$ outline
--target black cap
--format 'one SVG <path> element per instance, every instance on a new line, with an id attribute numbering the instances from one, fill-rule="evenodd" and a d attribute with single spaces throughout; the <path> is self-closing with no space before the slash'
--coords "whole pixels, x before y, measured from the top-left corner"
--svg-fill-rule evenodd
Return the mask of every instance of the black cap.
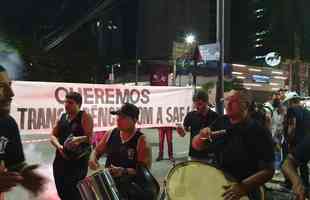
<path id="1" fill-rule="evenodd" d="M 124 115 L 128 117 L 130 117 L 134 119 L 138 119 L 139 117 L 139 111 L 138 107 L 133 104 L 127 103 L 123 104 L 122 106 L 119 110 L 115 111 L 113 111 L 109 112 L 113 115 Z"/>

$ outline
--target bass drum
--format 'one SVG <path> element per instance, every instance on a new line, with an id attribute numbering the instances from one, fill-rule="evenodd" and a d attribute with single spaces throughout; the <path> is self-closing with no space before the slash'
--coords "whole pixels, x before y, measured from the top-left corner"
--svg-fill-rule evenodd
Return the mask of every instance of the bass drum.
<path id="1" fill-rule="evenodd" d="M 223 172 L 216 168 L 204 163 L 197 161 L 189 161 L 187 162 L 179 163 L 170 170 L 166 178 L 165 182 L 165 186 L 166 200 L 208 200 L 206 199 L 215 200 L 223 200 L 222 194 L 224 193 L 223 186 L 228 185 L 234 183 L 225 176 Z M 239 200 L 249 200 L 249 197 L 244 197 Z"/>

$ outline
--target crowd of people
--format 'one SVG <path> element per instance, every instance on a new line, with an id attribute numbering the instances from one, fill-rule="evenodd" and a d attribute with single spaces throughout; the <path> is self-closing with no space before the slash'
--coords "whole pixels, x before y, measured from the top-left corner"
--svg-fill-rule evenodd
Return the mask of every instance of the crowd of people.
<path id="1" fill-rule="evenodd" d="M 308 196 L 309 184 L 309 177 L 308 158 L 307 146 L 310 129 L 310 111 L 302 103 L 303 98 L 297 93 L 281 89 L 273 94 L 270 100 L 259 106 L 252 102 L 251 114 L 253 119 L 259 122 L 269 130 L 272 137 L 274 152 L 274 166 L 276 175 L 280 175 L 281 170 L 284 173 L 285 182 L 281 184 L 286 190 L 292 189 L 297 199 L 304 199 Z"/>
<path id="2" fill-rule="evenodd" d="M 194 91 L 193 104 L 195 109 L 186 115 L 182 125 L 177 125 L 176 131 L 182 138 L 190 131 L 190 139 L 188 159 L 213 165 L 228 173 L 237 181 L 233 184 L 225 185 L 223 196 L 225 200 L 237 200 L 245 196 L 253 200 L 261 200 L 263 195 L 260 188 L 274 176 L 282 171 L 286 178 L 285 187 L 291 187 L 299 200 L 304 200 L 307 196 L 309 184 L 309 174 L 307 164 L 310 158 L 308 151 L 310 147 L 310 126 L 310 112 L 300 104 L 301 98 L 297 93 L 280 90 L 274 93 L 271 100 L 261 105 L 254 102 L 249 91 L 245 89 L 240 89 L 231 92 L 225 100 L 226 115 L 222 116 L 211 110 L 208 106 L 208 94 L 201 90 Z M 88 167 L 97 171 L 100 167 L 99 160 L 101 156 L 106 156 L 105 167 L 113 177 L 121 198 L 127 200 L 139 200 L 154 199 L 152 184 L 147 184 L 140 169 L 150 169 L 152 162 L 151 149 L 143 132 L 136 126 L 140 113 L 138 107 L 130 103 L 126 103 L 118 110 L 110 112 L 116 116 L 116 128 L 103 134 L 98 143 L 92 148 L 93 124 L 91 115 L 84 111 L 80 110 L 83 100 L 81 95 L 75 92 L 71 92 L 66 95 L 65 105 L 65 112 L 60 118 L 52 132 L 50 141 L 56 150 L 53 164 L 54 180 L 59 197 L 63 200 L 70 199 L 78 200 L 82 198 L 77 186 L 78 182 L 84 179 L 87 175 Z M 35 195 L 44 189 L 45 178 L 36 172 L 37 165 L 28 165 L 25 160 L 18 128 L 15 121 L 9 114 L 11 101 L 14 94 L 11 87 L 9 78 L 4 68 L 0 66 L 0 127 L 1 131 L 0 144 L 0 184 L 1 200 L 4 198 L 2 194 L 17 185 L 22 185 Z M 169 159 L 174 162 L 172 142 L 173 127 L 159 128 L 160 146 L 157 161 L 163 160 L 163 144 L 165 135 L 167 139 Z M 219 130 L 223 134 L 214 134 Z"/>

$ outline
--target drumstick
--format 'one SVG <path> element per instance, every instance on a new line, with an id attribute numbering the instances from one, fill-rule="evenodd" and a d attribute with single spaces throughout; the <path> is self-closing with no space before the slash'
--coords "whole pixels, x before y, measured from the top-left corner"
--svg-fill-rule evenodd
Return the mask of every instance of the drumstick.
<path id="1" fill-rule="evenodd" d="M 212 141 L 212 140 L 224 135 L 228 134 L 227 133 L 226 129 L 221 130 L 215 131 L 214 131 L 210 133 L 209 137 L 205 137 L 199 138 L 202 140 L 208 140 Z"/>

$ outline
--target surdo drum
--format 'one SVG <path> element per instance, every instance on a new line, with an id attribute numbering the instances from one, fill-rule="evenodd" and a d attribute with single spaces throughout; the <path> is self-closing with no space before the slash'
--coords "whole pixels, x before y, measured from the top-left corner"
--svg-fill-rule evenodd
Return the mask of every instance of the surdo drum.
<path id="1" fill-rule="evenodd" d="M 216 168 L 204 163 L 196 161 L 189 161 L 187 162 L 179 163 L 170 170 L 166 178 L 165 182 L 165 186 L 166 200 L 223 200 L 222 194 L 224 193 L 223 186 L 228 185 L 234 183 L 227 178 L 223 172 Z M 249 200 L 246 196 L 240 199 L 243 200 Z"/>

